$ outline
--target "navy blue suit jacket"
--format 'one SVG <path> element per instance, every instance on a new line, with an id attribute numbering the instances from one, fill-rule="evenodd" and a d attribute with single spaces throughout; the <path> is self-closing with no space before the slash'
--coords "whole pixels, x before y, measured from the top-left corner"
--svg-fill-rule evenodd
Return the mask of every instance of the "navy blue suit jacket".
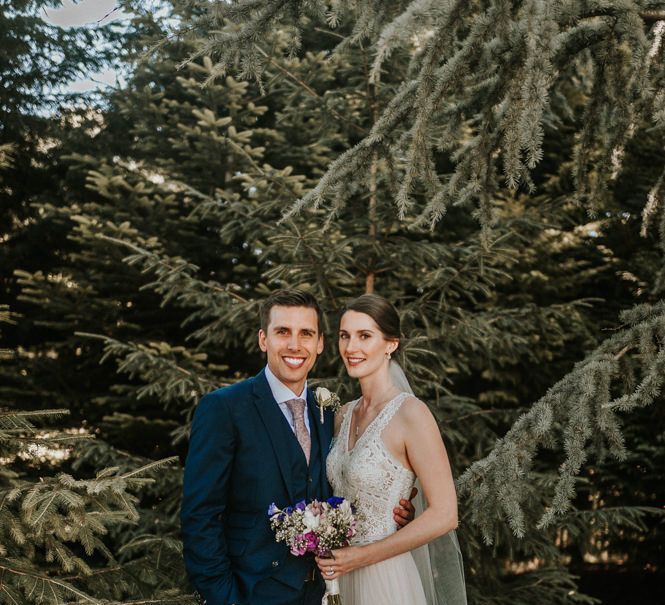
<path id="1" fill-rule="evenodd" d="M 181 518 L 185 565 L 192 584 L 210 605 L 244 604 L 250 600 L 253 587 L 261 580 L 272 577 L 294 588 L 301 587 L 312 563 L 309 557 L 293 557 L 285 545 L 276 543 L 266 511 L 273 501 L 280 507 L 290 506 L 307 495 L 321 498 L 330 497 L 330 491 L 325 472 L 325 460 L 330 447 L 334 423 L 333 413 L 326 411 L 324 423 L 320 422 L 319 409 L 308 390 L 308 405 L 312 443 L 318 443 L 320 462 L 318 476 L 303 475 L 307 468 L 303 454 L 293 432 L 273 396 L 263 370 L 255 377 L 209 393 L 202 398 L 194 415 L 185 469 Z"/>

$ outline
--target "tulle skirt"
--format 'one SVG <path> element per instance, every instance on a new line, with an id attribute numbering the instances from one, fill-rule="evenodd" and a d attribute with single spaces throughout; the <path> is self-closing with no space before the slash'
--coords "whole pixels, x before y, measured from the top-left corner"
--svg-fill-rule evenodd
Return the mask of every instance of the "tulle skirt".
<path id="1" fill-rule="evenodd" d="M 376 564 L 358 569 L 339 578 L 342 605 L 427 605 L 426 599 L 420 576 L 411 553 L 407 552 Z"/>

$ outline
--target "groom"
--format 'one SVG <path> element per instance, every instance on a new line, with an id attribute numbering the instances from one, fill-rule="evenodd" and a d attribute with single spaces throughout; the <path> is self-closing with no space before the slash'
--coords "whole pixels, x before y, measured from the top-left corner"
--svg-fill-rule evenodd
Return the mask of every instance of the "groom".
<path id="1" fill-rule="evenodd" d="M 202 398 L 194 415 L 184 479 L 181 519 L 185 562 L 189 578 L 206 605 L 314 605 L 322 602 L 323 582 L 312 558 L 291 556 L 286 545 L 276 542 L 267 513 L 270 503 L 285 507 L 301 500 L 325 499 L 332 495 L 326 477 L 325 462 L 333 434 L 334 420 L 332 412 L 325 410 L 323 423 L 314 399 L 307 386 L 307 376 L 323 349 L 322 312 L 313 296 L 300 290 L 280 290 L 270 295 L 261 306 L 261 326 L 258 336 L 259 346 L 267 356 L 267 366 L 257 376 L 212 392 Z M 402 500 L 394 518 L 402 526 L 413 516 L 410 502 Z"/>

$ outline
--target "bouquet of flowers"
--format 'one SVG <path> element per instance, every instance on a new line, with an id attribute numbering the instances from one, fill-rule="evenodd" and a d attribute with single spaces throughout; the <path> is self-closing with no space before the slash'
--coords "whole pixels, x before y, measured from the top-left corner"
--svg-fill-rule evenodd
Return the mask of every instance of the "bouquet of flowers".
<path id="1" fill-rule="evenodd" d="M 357 520 L 354 506 L 346 499 L 334 496 L 323 502 L 315 500 L 306 505 L 304 500 L 299 502 L 294 506 L 280 509 L 273 503 L 268 510 L 271 527 L 275 532 L 277 541 L 287 543 L 293 556 L 301 556 L 311 552 L 320 557 L 329 557 L 333 549 L 341 548 L 348 545 L 350 540 L 356 533 Z M 326 596 L 328 605 L 341 605 L 338 580 L 326 581 Z"/>

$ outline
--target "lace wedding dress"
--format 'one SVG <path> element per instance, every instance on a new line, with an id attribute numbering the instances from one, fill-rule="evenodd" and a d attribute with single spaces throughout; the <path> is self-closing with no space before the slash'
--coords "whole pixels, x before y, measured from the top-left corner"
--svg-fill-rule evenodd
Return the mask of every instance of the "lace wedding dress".
<path id="1" fill-rule="evenodd" d="M 393 518 L 393 508 L 401 498 L 408 498 L 416 478 L 413 472 L 401 465 L 387 449 L 381 437 L 382 433 L 409 394 L 404 391 L 388 402 L 359 438 L 352 450 L 348 449 L 350 424 L 353 411 L 359 400 L 353 401 L 348 405 L 337 437 L 327 459 L 327 475 L 335 495 L 356 501 L 362 520 L 359 524 L 358 532 L 351 541 L 351 545 L 364 545 L 384 538 L 398 530 Z M 409 552 L 357 570 L 339 578 L 342 604 L 350 605 L 427 605 L 424 589 L 412 554 Z"/>

